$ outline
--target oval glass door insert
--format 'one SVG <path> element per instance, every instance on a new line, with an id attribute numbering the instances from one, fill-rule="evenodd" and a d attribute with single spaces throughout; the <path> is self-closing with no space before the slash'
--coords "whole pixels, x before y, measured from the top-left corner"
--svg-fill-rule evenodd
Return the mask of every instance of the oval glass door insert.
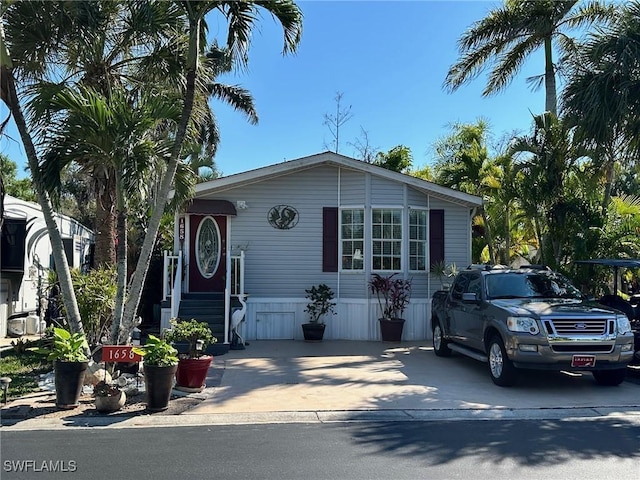
<path id="1" fill-rule="evenodd" d="M 220 260 L 221 251 L 220 244 L 221 246 L 220 232 L 216 223 L 212 217 L 206 217 L 201 221 L 196 234 L 196 261 L 200 274 L 205 278 L 210 278 L 215 274 Z"/>

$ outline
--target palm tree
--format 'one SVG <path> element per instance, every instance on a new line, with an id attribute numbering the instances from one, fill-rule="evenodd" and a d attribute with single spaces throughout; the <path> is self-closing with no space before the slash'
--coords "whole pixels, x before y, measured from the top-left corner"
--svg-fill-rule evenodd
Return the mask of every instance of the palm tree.
<path id="1" fill-rule="evenodd" d="M 574 139 L 575 128 L 570 123 L 563 121 L 550 111 L 534 117 L 534 132 L 530 135 L 515 138 L 508 152 L 509 156 L 524 153 L 530 154 L 517 167 L 520 172 L 519 195 L 524 210 L 535 220 L 537 233 L 541 247 L 542 262 L 549 264 L 554 268 L 558 267 L 567 255 L 567 247 L 573 231 L 568 227 L 580 214 L 579 203 L 574 194 L 567 191 L 566 184 L 567 179 L 575 170 L 580 160 L 593 155 Z"/>
<path id="2" fill-rule="evenodd" d="M 8 107 L 13 117 L 24 146 L 32 176 L 33 183 L 37 198 L 42 210 L 47 228 L 60 285 L 61 292 L 67 313 L 67 321 L 74 332 L 84 333 L 82 322 L 72 284 L 71 276 L 64 249 L 62 238 L 56 221 L 50 196 L 44 185 L 43 177 L 39 169 L 38 156 L 35 146 L 31 138 L 25 117 L 22 110 L 16 86 L 12 58 L 6 45 L 3 24 L 0 22 L 0 97 Z"/>
<path id="3" fill-rule="evenodd" d="M 436 145 L 436 158 L 435 173 L 436 183 L 471 194 L 480 196 L 486 199 L 487 195 L 499 186 L 493 173 L 493 164 L 489 156 L 487 144 L 488 126 L 484 120 L 478 120 L 476 124 L 456 124 L 452 126 L 453 133 L 447 137 L 438 141 Z M 496 263 L 496 258 L 492 232 L 486 208 L 482 207 L 481 212 L 484 229 L 484 235 L 489 253 L 490 263 Z"/>
<path id="4" fill-rule="evenodd" d="M 461 57 L 448 71 L 444 84 L 451 91 L 457 90 L 461 85 L 477 76 L 489 62 L 493 65 L 483 95 L 488 96 L 504 89 L 519 71 L 527 57 L 540 48 L 544 48 L 545 74 L 530 80 L 539 86 L 544 80 L 546 94 L 545 101 L 545 110 L 557 113 L 556 86 L 556 69 L 553 56 L 554 46 L 553 41 L 557 39 L 559 51 L 564 55 L 575 50 L 574 41 L 564 31 L 579 28 L 583 28 L 608 19 L 614 14 L 614 8 L 597 1 L 590 1 L 577 7 L 579 0 L 507 0 L 502 7 L 494 9 L 483 19 L 474 23 L 459 40 L 458 44 Z"/>
<path id="5" fill-rule="evenodd" d="M 206 29 L 205 16 L 212 12 L 222 14 L 228 23 L 227 46 L 232 53 L 232 58 L 245 66 L 248 61 L 248 49 L 250 41 L 250 34 L 263 9 L 272 15 L 283 27 L 284 37 L 283 54 L 295 51 L 300 40 L 302 31 L 302 13 L 295 3 L 289 0 L 251 1 L 242 2 L 232 1 L 187 1 L 176 2 L 184 13 L 188 21 L 188 52 L 185 75 L 182 116 L 173 139 L 173 149 L 163 178 L 160 184 L 155 206 L 150 218 L 147 234 L 144 240 L 138 262 L 130 283 L 130 289 L 120 329 L 120 340 L 125 340 L 135 325 L 135 317 L 157 235 L 176 171 L 181 158 L 181 152 L 194 107 L 196 95 L 198 91 L 198 75 L 200 60 L 203 50 L 201 40 Z"/>
<path id="6" fill-rule="evenodd" d="M 168 3 L 147 1 L 135 2 L 118 1 L 64 2 L 32 1 L 12 4 L 7 10 L 7 35 L 14 58 L 20 59 L 19 66 L 23 79 L 35 82 L 36 87 L 43 82 L 58 84 L 64 86 L 85 85 L 107 95 L 112 87 L 139 84 L 142 70 L 149 76 L 151 64 L 159 71 L 169 71 L 173 61 L 170 53 L 174 49 L 175 28 L 180 28 L 179 18 Z M 90 172 L 96 197 L 96 265 L 115 263 L 115 184 L 115 173 L 94 161 Z"/>
<path id="7" fill-rule="evenodd" d="M 571 75 L 562 96 L 562 109 L 564 115 L 573 119 L 579 125 L 582 136 L 600 152 L 599 158 L 605 174 L 605 190 L 601 204 L 604 212 L 608 207 L 615 179 L 616 161 L 628 168 L 632 167 L 631 161 L 640 150 L 640 123 L 638 114 L 640 110 L 640 97 L 639 93 L 640 79 L 640 39 L 640 3 L 636 1 L 620 7 L 619 13 L 607 29 L 601 29 L 589 35 L 577 55 L 570 63 Z"/>
<path id="8" fill-rule="evenodd" d="M 89 87 L 81 87 L 78 91 L 68 87 L 62 90 L 56 89 L 44 111 L 49 113 L 53 121 L 48 124 L 50 148 L 46 151 L 43 166 L 49 180 L 56 183 L 51 188 L 59 188 L 59 173 L 68 165 L 74 162 L 93 172 L 95 162 L 115 174 L 118 251 L 117 256 L 117 292 L 114 319 L 122 316 L 127 280 L 127 227 L 129 211 L 134 199 L 139 197 L 148 178 L 170 151 L 170 140 L 157 137 L 157 129 L 178 122 L 180 114 L 179 100 L 166 92 L 161 93 L 151 88 L 133 96 L 124 89 L 112 88 L 107 97 Z"/>
<path id="9" fill-rule="evenodd" d="M 295 49 L 300 37 L 301 13 L 293 2 L 279 0 L 271 2 L 116 2 L 61 2 L 54 7 L 48 2 L 43 2 L 42 8 L 29 8 L 40 2 L 19 2 L 9 10 L 12 20 L 7 24 L 20 27 L 13 30 L 12 44 L 24 59 L 22 71 L 24 78 L 43 79 L 48 72 L 45 60 L 56 59 L 70 70 L 64 82 L 79 85 L 90 85 L 103 95 L 109 95 L 112 86 L 125 85 L 132 89 L 144 87 L 149 82 L 172 80 L 175 87 L 187 85 L 184 95 L 183 114 L 177 130 L 170 133 L 175 142 L 170 161 L 165 170 L 168 182 L 162 183 L 157 193 L 161 198 L 154 211 L 163 210 L 181 155 L 181 148 L 190 127 L 205 132 L 207 120 L 193 123 L 193 108 L 207 110 L 206 89 L 199 84 L 200 80 L 212 87 L 214 94 L 221 95 L 220 85 L 206 81 L 207 77 L 198 71 L 201 66 L 211 64 L 209 60 L 201 62 L 200 36 L 205 33 L 204 14 L 212 10 L 220 11 L 230 22 L 228 42 L 241 62 L 247 62 L 248 34 L 257 18 L 258 3 L 280 20 L 285 28 L 285 52 Z M 149 261 L 141 263 L 132 281 L 142 282 L 134 291 L 138 299 L 129 304 L 128 315 L 132 323 Z M 252 103 L 246 101 L 247 93 L 239 89 L 229 89 L 226 100 L 242 99 L 251 108 L 246 112 L 251 121 L 257 120 Z M 34 18 L 42 22 L 46 17 L 43 36 L 21 36 L 22 32 L 39 31 L 37 25 L 30 25 Z M 118 176 L 106 166 L 95 164 L 99 173 L 104 173 L 103 181 L 114 179 Z M 182 47 L 187 47 L 189 66 L 186 77 L 179 75 L 184 69 Z M 119 21 L 126 12 L 130 21 L 123 24 L 131 28 L 122 28 Z M 182 41 L 185 29 L 189 32 L 189 42 Z M 113 325 L 120 325 L 120 319 L 116 318 Z M 31 169 L 39 165 L 36 158 Z M 25 29 L 24 24 L 36 27 Z M 50 17 L 60 22 L 49 22 Z M 77 39 L 73 36 L 79 34 L 83 38 Z M 138 56 L 130 54 L 143 52 Z M 210 126 L 213 117 L 208 118 Z"/>

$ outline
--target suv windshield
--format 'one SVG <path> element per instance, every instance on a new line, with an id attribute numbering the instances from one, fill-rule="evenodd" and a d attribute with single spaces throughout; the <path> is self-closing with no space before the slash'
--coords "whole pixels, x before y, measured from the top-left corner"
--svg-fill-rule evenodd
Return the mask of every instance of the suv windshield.
<path id="1" fill-rule="evenodd" d="M 486 282 L 487 296 L 489 299 L 510 298 L 562 298 L 581 299 L 582 295 L 579 290 L 575 287 L 562 275 L 552 272 L 497 272 L 486 275 Z"/>

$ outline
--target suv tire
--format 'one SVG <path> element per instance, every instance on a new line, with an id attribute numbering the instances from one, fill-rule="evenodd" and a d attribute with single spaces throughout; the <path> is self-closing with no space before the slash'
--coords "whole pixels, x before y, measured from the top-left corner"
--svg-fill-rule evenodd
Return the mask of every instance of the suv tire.
<path id="1" fill-rule="evenodd" d="M 511 386 L 515 384 L 517 379 L 517 371 L 510 359 L 508 358 L 504 344 L 502 340 L 498 335 L 494 335 L 490 340 L 488 346 L 488 360 L 489 372 L 494 383 L 499 386 Z"/>
<path id="2" fill-rule="evenodd" d="M 618 369 L 614 370 L 596 370 L 592 372 L 593 376 L 597 383 L 604 386 L 618 386 L 625 380 L 627 371 L 626 369 Z"/>
<path id="3" fill-rule="evenodd" d="M 435 318 L 432 319 L 433 331 L 432 329 L 433 337 L 433 346 L 436 356 L 443 357 L 447 357 L 451 355 L 452 351 L 448 345 L 448 341 L 444 339 L 443 335 L 443 331 L 439 321 Z"/>

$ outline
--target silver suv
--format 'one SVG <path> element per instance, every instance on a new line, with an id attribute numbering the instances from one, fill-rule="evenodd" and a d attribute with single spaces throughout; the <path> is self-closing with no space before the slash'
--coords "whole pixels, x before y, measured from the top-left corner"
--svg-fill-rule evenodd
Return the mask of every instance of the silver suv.
<path id="1" fill-rule="evenodd" d="M 598 383 L 605 385 L 619 385 L 625 378 L 627 364 L 632 360 L 634 352 L 634 339 L 629 320 L 622 312 L 587 300 L 564 276 L 550 270 L 537 268 L 508 269 L 483 266 L 460 271 L 449 291 L 439 291 L 434 294 L 432 309 L 433 344 L 436 355 L 447 356 L 456 351 L 488 363 L 492 381 L 501 387 L 516 383 L 518 369 L 536 369 L 590 371 Z"/>

